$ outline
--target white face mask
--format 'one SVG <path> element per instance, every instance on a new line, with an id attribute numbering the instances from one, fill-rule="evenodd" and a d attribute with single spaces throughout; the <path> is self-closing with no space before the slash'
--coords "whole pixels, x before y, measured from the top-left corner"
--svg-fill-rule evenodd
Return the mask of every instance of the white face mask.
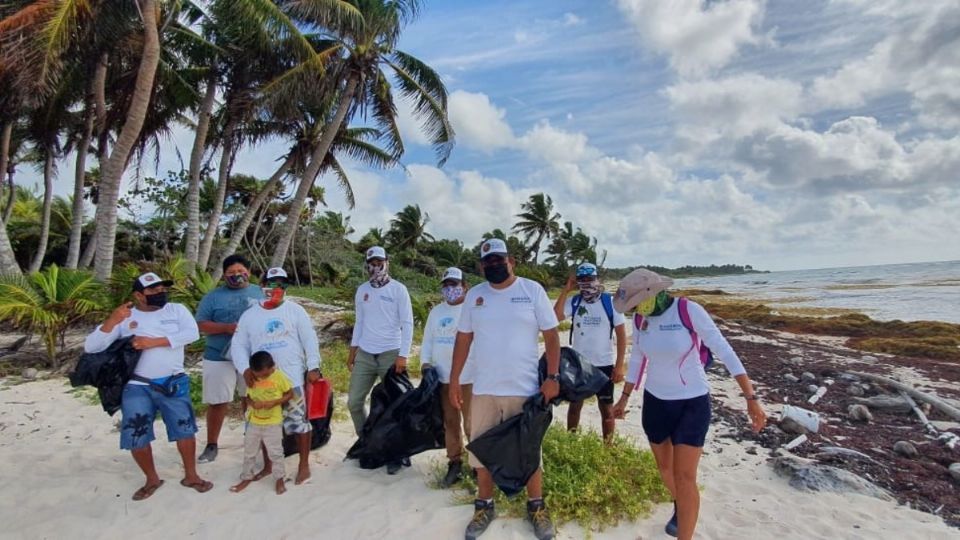
<path id="1" fill-rule="evenodd" d="M 462 298 L 464 293 L 464 288 L 459 285 L 454 286 L 446 286 L 442 287 L 441 293 L 445 301 L 450 304 L 453 304 Z"/>

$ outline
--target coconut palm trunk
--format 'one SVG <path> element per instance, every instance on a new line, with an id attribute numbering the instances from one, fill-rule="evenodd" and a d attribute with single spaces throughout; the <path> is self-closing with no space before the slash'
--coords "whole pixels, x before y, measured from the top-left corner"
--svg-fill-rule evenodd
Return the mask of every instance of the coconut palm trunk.
<path id="1" fill-rule="evenodd" d="M 200 195 L 200 180 L 202 159 L 205 152 L 207 139 L 217 87 L 216 77 L 211 77 L 208 82 L 205 95 L 199 112 L 194 142 L 190 159 L 189 179 L 187 195 L 187 222 L 185 252 L 185 257 L 188 263 L 196 264 L 199 259 L 200 231 L 200 211 L 199 207 Z"/>
<path id="2" fill-rule="evenodd" d="M 197 268 L 202 269 L 207 268 L 214 241 L 218 232 L 226 195 L 230 174 L 233 164 L 237 143 L 237 128 L 239 124 L 235 119 L 231 119 L 228 123 L 225 135 L 218 174 L 217 188 L 213 203 L 214 203 L 204 236 L 200 245 Z"/>
<path id="3" fill-rule="evenodd" d="M 4 275 L 20 275 L 22 272 L 16 260 L 6 229 L 6 220 L 0 224 L 0 272 Z M 0 177 L 6 174 L 6 170 L 9 158 L 9 149 L 12 136 L 13 122 L 11 121 L 4 124 L 2 132 L 0 136 Z M 12 208 L 12 198 L 8 204 L 8 208 Z M 11 184 L 10 188 L 12 194 L 13 188 Z"/>
<path id="4" fill-rule="evenodd" d="M 247 206 L 241 218 L 232 230 L 229 241 L 221 253 L 220 260 L 236 252 L 246 235 L 246 231 L 252 223 L 257 213 L 267 201 L 269 197 L 280 184 L 281 180 L 291 168 L 296 158 L 292 152 Z M 221 265 L 214 265 L 212 272 L 213 278 L 218 281 L 223 273 Z"/>
<path id="5" fill-rule="evenodd" d="M 54 157 L 53 148 L 48 148 L 46 154 L 44 166 L 44 191 L 39 241 L 35 253 L 28 270 L 31 273 L 38 272 L 41 268 L 46 253 L 47 245 L 49 240 L 50 224 L 53 195 Z"/>
<path id="6" fill-rule="evenodd" d="M 306 199 L 327 154 L 330 150 L 331 146 L 351 107 L 359 85 L 359 77 L 355 74 L 351 74 L 348 79 L 334 118 L 324 129 L 320 141 L 311 156 L 311 160 L 304 173 L 283 225 L 282 233 L 272 256 L 271 266 L 281 266 L 285 259 L 296 230 Z"/>
<path id="7" fill-rule="evenodd" d="M 99 192 L 100 196 L 96 214 L 97 257 L 94 265 L 96 278 L 106 281 L 112 273 L 118 216 L 118 202 L 122 178 L 131 152 L 140 134 L 149 105 L 160 54 L 160 47 L 157 20 L 157 5 L 155 0 L 138 0 L 144 27 L 144 39 L 143 50 L 133 94 L 126 119 L 103 170 Z"/>

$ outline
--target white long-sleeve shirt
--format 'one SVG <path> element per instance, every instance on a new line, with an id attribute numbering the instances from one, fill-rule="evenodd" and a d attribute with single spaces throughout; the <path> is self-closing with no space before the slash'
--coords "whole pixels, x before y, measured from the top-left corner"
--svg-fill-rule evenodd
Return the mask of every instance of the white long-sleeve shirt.
<path id="1" fill-rule="evenodd" d="M 670 307 L 659 316 L 644 317 L 643 328 L 639 329 L 633 324 L 633 343 L 627 381 L 639 386 L 641 376 L 645 370 L 647 375 L 644 389 L 660 399 L 669 400 L 688 399 L 704 395 L 711 391 L 699 356 L 699 350 L 691 334 L 681 322 L 678 308 L 679 302 L 676 298 Z M 699 338 L 724 365 L 733 377 L 747 372 L 736 353 L 724 337 L 704 308 L 695 302 L 687 300 L 687 305 L 691 323 Z"/>
<path id="2" fill-rule="evenodd" d="M 441 383 L 448 384 L 450 380 L 454 345 L 463 304 L 451 305 L 446 302 L 442 302 L 433 308 L 429 314 L 425 324 L 420 356 L 422 365 L 428 363 L 436 368 Z M 464 385 L 473 383 L 473 363 L 469 355 L 460 377 L 459 382 Z"/>
<path id="3" fill-rule="evenodd" d="M 168 303 L 157 311 L 142 311 L 136 308 L 131 308 L 131 316 L 124 320 L 109 332 L 104 332 L 101 324 L 85 339 L 84 350 L 88 353 L 96 353 L 105 350 L 117 339 L 133 336 L 168 338 L 170 347 L 156 347 L 143 350 L 134 372 L 135 375 L 149 379 L 158 379 L 184 372 L 184 352 L 185 346 L 199 339 L 199 329 L 193 316 L 184 305 L 176 303 Z M 130 384 L 147 384 L 137 381 L 130 381 Z"/>
<path id="4" fill-rule="evenodd" d="M 410 297 L 406 287 L 392 278 L 388 283 L 379 288 L 374 288 L 368 281 L 359 286 L 355 298 L 355 325 L 350 346 L 358 347 L 367 353 L 378 354 L 387 351 L 399 349 L 399 356 L 408 357 L 412 343 L 414 321 Z"/>
<path id="5" fill-rule="evenodd" d="M 308 315 L 303 307 L 287 299 L 279 306 L 273 309 L 267 309 L 259 303 L 245 311 L 239 320 L 231 344 L 232 360 L 237 370 L 242 373 L 249 368 L 249 359 L 252 354 L 259 351 L 269 352 L 273 358 L 275 363 L 293 383 L 295 387 L 302 387 L 304 383 L 304 371 L 320 368 L 321 360 L 318 336 Z"/>

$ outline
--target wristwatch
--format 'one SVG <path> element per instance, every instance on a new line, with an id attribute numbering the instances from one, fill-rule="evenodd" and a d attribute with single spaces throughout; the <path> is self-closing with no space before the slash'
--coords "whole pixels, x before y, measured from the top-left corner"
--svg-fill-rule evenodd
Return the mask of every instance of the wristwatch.
<path id="1" fill-rule="evenodd" d="M 546 376 L 547 380 L 551 380 L 559 382 L 560 377 L 559 373 L 553 373 L 555 374 L 550 374 Z"/>

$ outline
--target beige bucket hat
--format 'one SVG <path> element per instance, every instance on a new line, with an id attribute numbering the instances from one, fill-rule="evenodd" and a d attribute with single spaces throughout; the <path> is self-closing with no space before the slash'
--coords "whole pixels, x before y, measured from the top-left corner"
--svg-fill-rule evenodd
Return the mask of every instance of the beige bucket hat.
<path id="1" fill-rule="evenodd" d="M 639 268 L 626 275 L 621 281 L 613 301 L 613 306 L 619 313 L 626 313 L 643 301 L 670 287 L 673 283 L 672 279 L 643 268 Z"/>

